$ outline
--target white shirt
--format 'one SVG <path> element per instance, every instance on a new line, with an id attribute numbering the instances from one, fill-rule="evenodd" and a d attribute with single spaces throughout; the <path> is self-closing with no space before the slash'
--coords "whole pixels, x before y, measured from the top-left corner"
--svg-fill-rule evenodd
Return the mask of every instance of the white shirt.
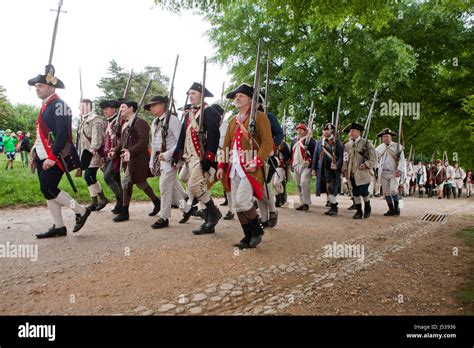
<path id="1" fill-rule="evenodd" d="M 35 150 L 38 157 L 41 160 L 47 159 L 48 157 L 47 153 L 44 147 L 39 134 L 39 125 L 38 127 L 37 125 L 35 142 L 33 148 Z M 49 97 L 44 100 L 43 99 L 42 105 L 46 104 L 53 95 L 50 95 Z"/>
<path id="2" fill-rule="evenodd" d="M 246 176 L 245 172 L 240 162 L 239 153 L 236 142 L 234 142 L 234 147 L 233 145 L 231 168 L 229 175 L 231 179 L 235 177 L 235 173 L 236 171 L 239 176 L 241 178 L 247 177 Z"/>
<path id="3" fill-rule="evenodd" d="M 161 169 L 165 172 L 169 172 L 174 169 L 170 165 L 171 158 L 175 150 L 179 137 L 181 129 L 181 124 L 179 120 L 175 115 L 171 115 L 169 120 L 169 124 L 167 136 L 166 141 L 166 151 L 162 154 L 165 160 L 160 162 Z M 153 121 L 151 127 L 151 140 L 152 154 L 150 157 L 149 168 L 153 167 L 154 159 L 157 152 L 161 152 L 162 140 L 162 129 L 161 124 L 158 130 L 157 129 L 158 120 L 162 123 L 165 117 L 165 113 Z"/>

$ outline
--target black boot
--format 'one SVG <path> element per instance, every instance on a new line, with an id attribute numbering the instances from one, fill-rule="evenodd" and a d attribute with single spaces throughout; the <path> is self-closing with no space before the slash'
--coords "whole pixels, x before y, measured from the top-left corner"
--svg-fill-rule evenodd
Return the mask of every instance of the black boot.
<path id="1" fill-rule="evenodd" d="M 91 211 L 95 211 L 97 209 L 98 205 L 98 198 L 97 196 L 93 196 L 92 198 L 91 196 L 92 203 L 87 206 L 87 208 L 91 210 Z"/>
<path id="2" fill-rule="evenodd" d="M 225 201 L 224 202 L 219 205 L 221 206 L 227 206 L 228 204 L 227 194 L 224 194 L 225 198 Z"/>
<path id="3" fill-rule="evenodd" d="M 349 210 L 355 210 L 356 208 L 356 206 L 353 198 L 351 196 L 352 204 L 348 209 Z"/>
<path id="4" fill-rule="evenodd" d="M 183 217 L 179 222 L 180 224 L 185 223 L 189 220 L 190 217 L 194 215 L 197 210 L 197 208 L 196 206 L 192 206 L 190 210 L 186 213 L 183 212 Z"/>
<path id="5" fill-rule="evenodd" d="M 394 204 L 392 203 L 387 203 L 389 208 L 389 212 L 388 210 L 384 215 L 385 216 L 393 216 L 394 214 Z"/>
<path id="6" fill-rule="evenodd" d="M 153 202 L 154 206 L 153 210 L 147 215 L 149 216 L 154 216 L 158 214 L 161 208 L 161 202 L 159 198 L 156 198 Z"/>
<path id="7" fill-rule="evenodd" d="M 326 201 L 325 207 L 330 207 L 331 205 L 330 201 Z"/>
<path id="8" fill-rule="evenodd" d="M 458 194 L 457 198 L 461 198 L 462 192 L 462 188 L 459 188 L 458 190 Z"/>
<path id="9" fill-rule="evenodd" d="M 277 194 L 276 196 L 275 194 L 275 205 L 276 207 L 280 207 L 282 206 L 281 201 L 281 194 Z"/>
<path id="10" fill-rule="evenodd" d="M 98 193 L 99 201 L 99 203 L 96 208 L 96 211 L 99 211 L 105 207 L 109 202 L 109 201 L 105 195 L 104 195 L 103 191 L 102 191 Z"/>
<path id="11" fill-rule="evenodd" d="M 205 226 L 205 229 L 210 230 L 214 230 L 214 228 L 222 217 L 222 213 L 220 211 L 215 205 L 212 199 L 211 199 L 206 203 L 206 207 L 208 211 L 208 220 Z"/>
<path id="12" fill-rule="evenodd" d="M 54 224 L 47 232 L 36 234 L 36 237 L 39 239 L 55 237 L 62 236 L 66 236 L 67 234 L 67 230 L 65 226 L 56 229 Z"/>
<path id="13" fill-rule="evenodd" d="M 394 211 L 393 216 L 400 216 L 399 201 L 394 201 Z"/>
<path id="14" fill-rule="evenodd" d="M 362 219 L 363 214 L 362 211 L 362 205 L 360 204 L 355 204 L 355 207 L 357 211 L 355 215 L 354 214 L 353 219 Z"/>
<path id="15" fill-rule="evenodd" d="M 329 211 L 325 212 L 326 215 L 332 216 L 336 216 L 338 213 L 338 203 L 331 203 L 331 207 Z"/>
<path id="16" fill-rule="evenodd" d="M 270 212 L 269 216 L 268 225 L 269 228 L 272 228 L 276 226 L 278 222 L 278 212 L 274 211 L 276 212 Z"/>
<path id="17" fill-rule="evenodd" d="M 203 217 L 204 221 L 200 226 L 199 228 L 192 231 L 193 234 L 198 235 L 213 233 L 215 233 L 215 229 L 213 227 L 211 230 L 207 230 L 205 227 L 208 222 L 209 214 L 208 215 L 209 212 L 207 208 L 201 210 Z"/>
<path id="18" fill-rule="evenodd" d="M 91 211 L 90 209 L 86 207 L 85 209 L 86 209 L 85 213 L 83 215 L 77 214 L 76 215 L 76 223 L 73 229 L 73 233 L 78 232 L 84 225 L 88 218 L 91 213 Z"/>
<path id="19" fill-rule="evenodd" d="M 249 244 L 251 240 L 252 236 L 252 227 L 251 223 L 247 223 L 249 224 L 242 225 L 242 228 L 245 236 L 240 242 L 233 245 L 233 246 L 238 248 L 240 249 L 244 249 L 249 248 Z"/>
<path id="20" fill-rule="evenodd" d="M 456 197 L 457 199 L 456 194 L 456 189 L 454 186 L 451 188 L 454 200 Z"/>
<path id="21" fill-rule="evenodd" d="M 366 201 L 368 202 L 364 202 L 364 218 L 369 218 L 371 213 L 371 206 L 370 201 Z"/>
<path id="22" fill-rule="evenodd" d="M 114 214 L 119 214 L 121 210 L 123 201 L 123 199 L 121 195 L 120 196 L 116 196 L 116 202 L 115 206 L 111 212 Z"/>
<path id="23" fill-rule="evenodd" d="M 158 220 L 153 224 L 150 226 L 154 229 L 159 229 L 164 228 L 169 226 L 169 220 L 167 219 L 158 218 Z"/>
<path id="24" fill-rule="evenodd" d="M 304 204 L 303 204 L 298 207 L 294 209 L 301 211 L 305 211 L 309 210 L 309 206 L 310 205 Z"/>
<path id="25" fill-rule="evenodd" d="M 249 248 L 254 248 L 261 242 L 263 233 L 264 233 L 264 228 L 261 223 L 259 216 L 256 217 L 256 218 L 250 221 L 251 227 L 252 227 L 251 234 L 251 239 L 249 243 Z"/>
<path id="26" fill-rule="evenodd" d="M 129 206 L 122 206 L 120 213 L 113 218 L 113 221 L 116 222 L 120 222 L 129 220 Z"/>

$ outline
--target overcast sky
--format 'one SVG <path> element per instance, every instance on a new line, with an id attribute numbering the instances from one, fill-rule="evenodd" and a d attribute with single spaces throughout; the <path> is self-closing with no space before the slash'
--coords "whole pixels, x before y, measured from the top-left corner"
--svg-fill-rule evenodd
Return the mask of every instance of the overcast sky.
<path id="1" fill-rule="evenodd" d="M 111 59 L 115 59 L 119 65 L 128 70 L 141 71 L 147 65 L 160 67 L 165 75 L 171 77 L 176 55 L 180 55 L 175 84 L 175 97 L 179 105 L 184 103 L 186 91 L 194 81 L 202 81 L 202 63 L 204 55 L 211 57 L 215 51 L 204 32 L 209 28 L 209 23 L 188 12 L 175 15 L 154 6 L 153 0 L 64 0 L 62 9 L 68 13 L 61 13 L 53 61 L 57 76 L 66 84 L 66 89 L 58 90 L 58 94 L 72 107 L 74 116 L 78 115 L 78 106 L 80 97 L 79 82 L 79 68 L 81 66 L 84 98 L 94 99 L 101 94 L 97 86 L 99 78 L 105 76 Z M 27 86 L 27 80 L 43 72 L 48 59 L 55 17 L 55 13 L 49 10 L 57 8 L 58 0 L 1 0 L 0 5 L 0 26 L 2 51 L 0 69 L 0 84 L 7 89 L 7 97 L 13 103 L 26 103 L 40 105 L 34 89 Z M 227 67 L 208 63 L 207 70 L 206 86 L 219 100 L 223 81 L 228 85 Z"/>

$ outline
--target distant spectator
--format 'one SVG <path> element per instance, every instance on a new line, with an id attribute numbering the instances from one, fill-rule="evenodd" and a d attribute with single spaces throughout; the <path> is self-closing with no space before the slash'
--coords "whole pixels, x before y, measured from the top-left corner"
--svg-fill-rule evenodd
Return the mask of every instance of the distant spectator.
<path id="1" fill-rule="evenodd" d="M 2 130 L 0 130 L 0 154 L 4 152 L 4 140 L 3 142 L 4 135 L 4 131 Z"/>
<path id="2" fill-rule="evenodd" d="M 18 142 L 18 140 L 15 134 L 9 129 L 8 128 L 5 132 L 4 143 L 5 148 L 5 152 L 7 156 L 7 161 L 6 170 L 8 170 L 9 165 L 11 170 L 12 168 L 13 170 L 13 161 L 15 160 L 16 152 L 16 146 Z"/>
<path id="3" fill-rule="evenodd" d="M 28 167 L 28 154 L 29 154 L 31 150 L 29 133 L 23 131 L 22 136 L 22 140 L 21 138 L 19 149 L 20 147 L 21 161 L 22 161 L 23 167 Z"/>

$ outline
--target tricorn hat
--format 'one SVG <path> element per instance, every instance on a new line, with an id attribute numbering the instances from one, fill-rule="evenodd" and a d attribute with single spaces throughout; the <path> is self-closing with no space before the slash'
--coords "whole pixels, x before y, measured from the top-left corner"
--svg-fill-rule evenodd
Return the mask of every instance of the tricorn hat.
<path id="1" fill-rule="evenodd" d="M 128 106 L 133 108 L 134 112 L 136 112 L 138 108 L 138 106 L 137 102 L 134 101 L 129 99 L 121 99 L 120 102 L 120 104 L 124 104 Z"/>
<path id="2" fill-rule="evenodd" d="M 382 131 L 377 134 L 377 137 L 383 137 L 381 136 L 386 135 L 388 134 L 392 136 L 396 136 L 398 134 L 392 131 L 388 128 L 386 128 L 382 130 Z"/>
<path id="3" fill-rule="evenodd" d="M 361 125 L 357 123 L 352 122 L 354 123 L 351 123 L 343 129 L 344 134 L 345 133 L 350 133 L 348 132 L 352 129 L 354 129 L 358 130 L 362 132 L 364 131 L 364 126 Z"/>
<path id="4" fill-rule="evenodd" d="M 202 84 L 197 82 L 194 82 L 191 87 L 190 87 L 188 91 L 189 93 L 189 90 L 193 90 L 197 91 L 201 93 L 202 91 Z M 205 87 L 205 92 L 204 96 L 207 97 L 214 97 L 214 95 L 206 88 Z"/>
<path id="5" fill-rule="evenodd" d="M 63 82 L 55 76 L 55 69 L 53 65 L 50 64 L 45 67 L 45 73 L 44 75 L 40 74 L 36 76 L 36 77 L 29 80 L 28 81 L 28 85 L 33 86 L 35 86 L 36 83 L 40 83 L 48 85 L 57 88 L 65 88 L 65 86 Z"/>
<path id="6" fill-rule="evenodd" d="M 102 109 L 104 109 L 108 107 L 114 108 L 118 108 L 120 106 L 120 102 L 116 100 L 106 100 L 99 103 L 99 107 Z"/>
<path id="7" fill-rule="evenodd" d="M 254 90 L 253 86 L 252 86 L 248 84 L 244 83 L 239 86 L 233 90 L 228 93 L 227 92 L 226 98 L 229 99 L 234 99 L 237 93 L 241 93 L 246 95 L 250 98 L 253 98 L 253 94 Z M 263 97 L 260 93 L 258 101 L 259 103 L 263 103 Z"/>
<path id="8" fill-rule="evenodd" d="M 153 96 L 149 101 L 144 107 L 144 109 L 149 111 L 152 105 L 162 103 L 168 103 L 169 101 L 168 96 Z"/>
<path id="9" fill-rule="evenodd" d="M 323 126 L 323 130 L 332 130 L 334 131 L 336 127 L 335 126 L 334 124 L 327 122 L 329 123 L 327 123 Z"/>

